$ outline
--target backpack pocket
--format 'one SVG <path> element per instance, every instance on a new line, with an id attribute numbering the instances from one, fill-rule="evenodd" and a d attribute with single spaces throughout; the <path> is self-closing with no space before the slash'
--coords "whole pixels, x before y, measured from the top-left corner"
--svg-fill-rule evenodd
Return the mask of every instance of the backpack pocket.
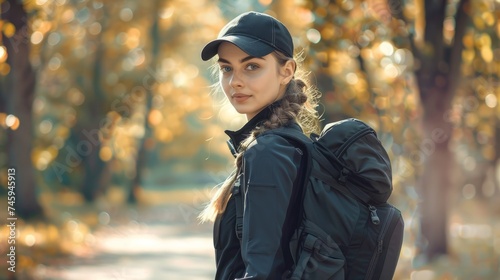
<path id="1" fill-rule="evenodd" d="M 296 265 L 292 273 L 291 280 L 312 279 L 320 279 L 331 280 L 344 279 L 344 269 L 345 259 L 338 245 L 330 238 L 324 241 L 312 234 L 304 232 L 299 250 L 300 253 L 297 260 Z"/>

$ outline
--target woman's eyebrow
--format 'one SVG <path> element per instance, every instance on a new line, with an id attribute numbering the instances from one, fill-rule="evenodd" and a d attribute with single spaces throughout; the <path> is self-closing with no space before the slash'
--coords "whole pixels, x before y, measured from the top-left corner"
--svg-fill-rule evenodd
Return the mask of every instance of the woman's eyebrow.
<path id="1" fill-rule="evenodd" d="M 240 60 L 241 63 L 245 62 L 252 59 L 259 59 L 266 60 L 262 57 L 248 56 Z"/>
<path id="2" fill-rule="evenodd" d="M 259 59 L 266 60 L 262 57 L 248 56 L 240 60 L 240 63 L 243 63 L 249 60 L 254 59 Z M 228 60 L 219 57 L 218 62 L 220 63 L 224 63 L 231 64 Z"/>
<path id="3" fill-rule="evenodd" d="M 229 64 L 231 63 L 227 60 L 222 58 L 219 58 L 218 61 L 218 63 L 224 63 Z"/>

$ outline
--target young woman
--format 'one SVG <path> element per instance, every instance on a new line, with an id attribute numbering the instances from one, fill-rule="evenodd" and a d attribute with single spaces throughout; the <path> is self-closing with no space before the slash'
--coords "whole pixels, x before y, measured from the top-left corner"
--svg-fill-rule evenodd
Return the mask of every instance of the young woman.
<path id="1" fill-rule="evenodd" d="M 216 254 L 216 279 L 282 279 L 287 272 L 284 251 L 288 245 L 283 240 L 288 234 L 285 224 L 287 212 L 295 206 L 289 203 L 294 184 L 298 180 L 302 154 L 300 150 L 280 136 L 264 132 L 275 129 L 297 130 L 308 134 L 317 131 L 318 119 L 315 109 L 316 92 L 297 76 L 297 64 L 293 57 L 294 47 L 290 33 L 280 21 L 268 15 L 255 12 L 249 12 L 240 15 L 228 23 L 221 31 L 218 38 L 208 43 L 201 52 L 202 60 L 208 60 L 217 56 L 220 87 L 229 101 L 239 113 L 246 115 L 248 121 L 239 131 L 225 131 L 229 138 L 228 144 L 235 158 L 235 171 L 219 188 L 207 207 L 200 216 L 203 221 L 214 220 L 214 242 Z"/>

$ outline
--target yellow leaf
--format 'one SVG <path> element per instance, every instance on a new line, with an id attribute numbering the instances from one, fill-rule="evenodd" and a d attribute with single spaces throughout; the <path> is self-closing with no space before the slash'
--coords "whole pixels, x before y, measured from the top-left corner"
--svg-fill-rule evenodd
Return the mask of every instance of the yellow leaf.
<path id="1" fill-rule="evenodd" d="M 481 45 L 479 46 L 486 47 L 490 47 L 491 45 L 491 38 L 487 33 L 483 33 L 479 38 L 479 41 Z"/>
<path id="2" fill-rule="evenodd" d="M 489 26 L 493 26 L 495 22 L 494 14 L 488 11 L 489 12 L 484 12 L 482 15 L 483 18 L 485 23 Z"/>
<path id="3" fill-rule="evenodd" d="M 25 10 L 29 12 L 36 10 L 38 7 L 38 3 L 37 5 L 36 1 L 32 0 L 26 0 L 28 1 L 24 1 L 23 5 Z"/>
<path id="4" fill-rule="evenodd" d="M 473 20 L 474 24 L 477 28 L 477 29 L 482 30 L 485 28 L 485 24 L 482 18 L 480 17 L 482 16 L 473 16 Z"/>
<path id="5" fill-rule="evenodd" d="M 465 63 L 471 63 L 473 60 L 475 56 L 475 53 L 473 49 L 466 49 L 462 51 L 462 57 Z"/>
<path id="6" fill-rule="evenodd" d="M 6 37 L 10 38 L 15 35 L 16 30 L 15 26 L 11 23 L 9 22 L 5 22 L 3 25 L 3 26 L 2 30 Z"/>
<path id="7" fill-rule="evenodd" d="M 474 39 L 471 33 L 464 35 L 463 40 L 462 40 L 465 47 L 468 48 L 473 48 L 474 46 Z"/>
<path id="8" fill-rule="evenodd" d="M 485 62 L 490 63 L 493 59 L 493 53 L 490 47 L 482 47 L 481 50 L 481 55 Z"/>

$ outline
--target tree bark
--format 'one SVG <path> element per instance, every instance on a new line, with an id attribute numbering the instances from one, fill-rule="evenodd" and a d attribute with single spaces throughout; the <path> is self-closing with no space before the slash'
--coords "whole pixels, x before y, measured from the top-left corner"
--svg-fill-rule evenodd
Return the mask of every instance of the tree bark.
<path id="1" fill-rule="evenodd" d="M 90 86 L 84 83 L 82 87 L 88 94 L 88 108 L 87 118 L 83 120 L 81 125 L 75 127 L 75 132 L 79 141 L 76 147 L 78 153 L 83 157 L 84 177 L 81 192 L 86 202 L 90 202 L 94 201 L 107 184 L 108 177 L 104 176 L 106 173 L 107 164 L 101 159 L 99 154 L 102 146 L 101 139 L 101 125 L 109 122 L 105 121 L 106 116 L 103 104 L 105 104 L 105 95 L 102 89 L 101 83 L 102 79 L 102 63 L 105 59 L 104 55 L 105 49 L 104 45 L 101 41 L 105 31 L 107 14 L 106 5 L 103 9 L 104 14 L 102 23 L 103 29 L 94 40 L 97 46 L 95 51 L 90 82 Z"/>
<path id="2" fill-rule="evenodd" d="M 145 90 L 146 96 L 144 126 L 145 132 L 144 136 L 140 139 L 138 147 L 138 153 L 136 161 L 136 169 L 135 176 L 132 181 L 130 191 L 127 199 L 129 203 L 136 203 L 138 198 L 137 196 L 141 186 L 143 175 L 143 171 L 147 164 L 148 152 L 148 141 L 152 136 L 152 128 L 148 120 L 148 116 L 152 109 L 153 99 L 153 95 L 152 86 L 158 82 L 154 80 L 152 84 L 143 83 Z M 152 6 L 153 8 L 151 12 L 154 17 L 151 25 L 150 32 L 152 48 L 151 53 L 152 53 L 150 66 L 152 71 L 157 71 L 158 60 L 159 62 L 160 46 L 161 42 L 160 39 L 159 18 L 156 11 L 159 9 L 159 1 L 156 0 Z"/>
<path id="3" fill-rule="evenodd" d="M 451 123 L 443 122 L 443 111 L 437 108 L 425 108 L 423 124 L 424 136 L 420 145 L 418 154 L 415 160 L 423 166 L 422 171 L 417 186 L 421 199 L 419 204 L 421 229 L 422 237 L 425 239 L 419 244 L 424 244 L 419 251 L 429 260 L 448 253 L 448 233 L 449 191 L 452 184 L 451 173 L 453 162 L 449 146 L 451 135 Z"/>
<path id="4" fill-rule="evenodd" d="M 425 15 L 425 23 L 423 48 L 419 49 L 413 41 L 413 53 L 420 63 L 420 67 L 416 72 L 417 83 L 419 87 L 421 101 L 423 108 L 423 138 L 415 161 L 423 165 L 422 172 L 417 187 L 421 197 L 419 208 L 420 212 L 421 231 L 423 240 L 420 252 L 430 261 L 442 255 L 448 254 L 448 232 L 449 192 L 452 185 L 453 156 L 449 149 L 453 126 L 446 116 L 450 109 L 460 76 L 461 54 L 463 47 L 462 41 L 468 17 L 464 9 L 469 0 L 460 0 L 455 17 L 456 26 L 454 40 L 450 47 L 445 44 L 443 36 L 443 27 L 447 2 L 426 0 L 424 5 Z"/>
<path id="5" fill-rule="evenodd" d="M 16 213 L 19 217 L 28 218 L 43 216 L 43 210 L 37 199 L 35 173 L 31 157 L 33 133 L 32 108 L 33 104 L 36 76 L 29 59 L 30 53 L 30 37 L 28 23 L 28 17 L 21 2 L 13 0 L 2 2 L 2 18 L 15 26 L 16 32 L 12 38 L 2 37 L 3 43 L 7 50 L 8 57 L 7 62 L 11 68 L 6 80 L 4 87 L 4 96 L 6 103 L 6 112 L 15 116 L 19 119 L 19 126 L 15 129 L 11 128 L 7 129 L 8 164 L 8 168 L 15 168 L 16 186 L 15 190 L 16 196 L 15 205 Z"/>

